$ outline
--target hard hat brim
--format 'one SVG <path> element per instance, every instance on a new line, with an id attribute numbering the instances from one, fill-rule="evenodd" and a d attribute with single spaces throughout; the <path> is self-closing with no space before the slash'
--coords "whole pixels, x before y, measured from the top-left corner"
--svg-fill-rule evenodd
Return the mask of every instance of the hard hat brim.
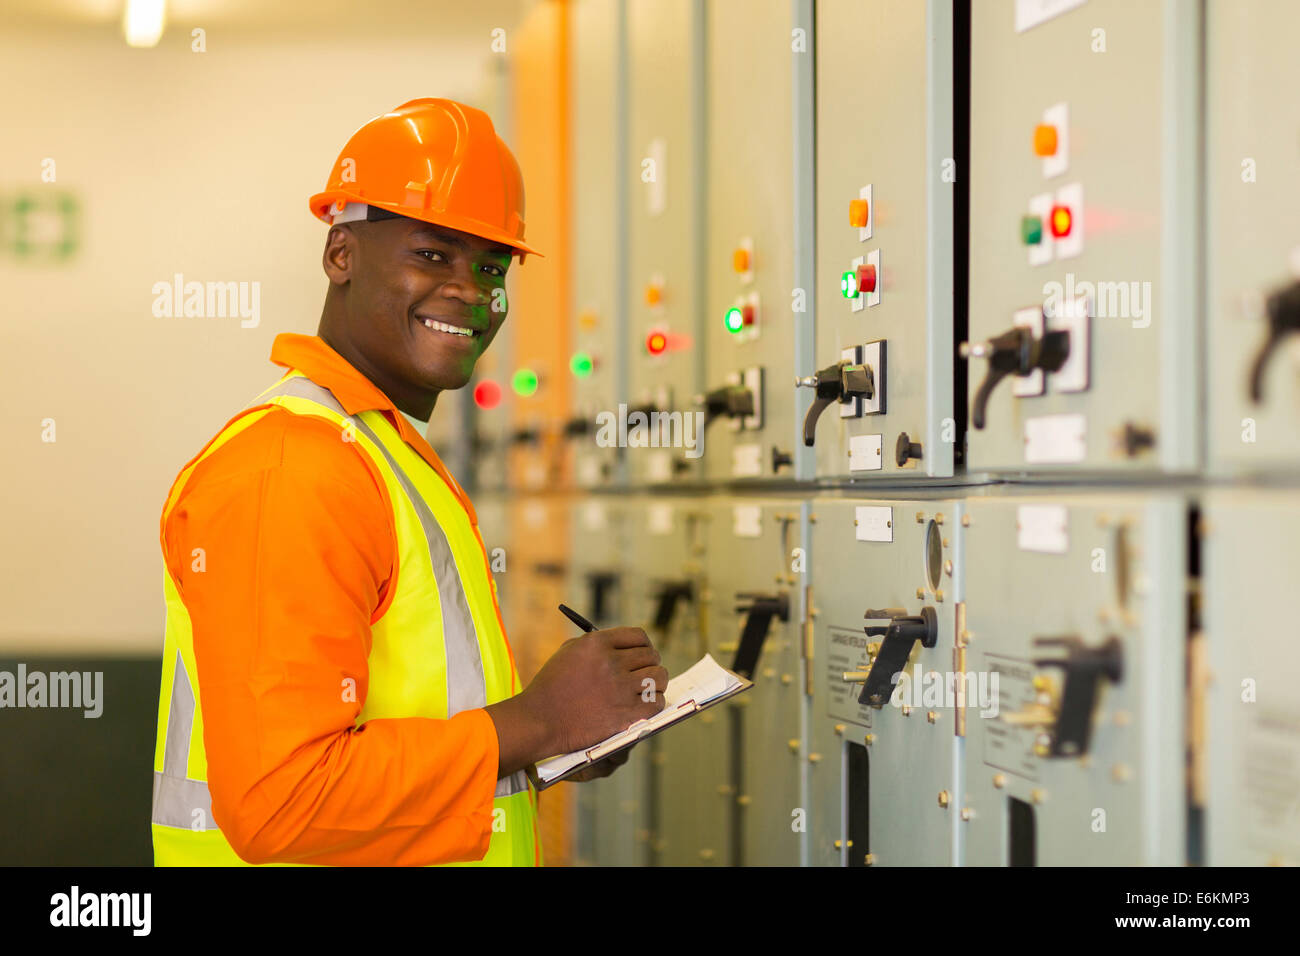
<path id="1" fill-rule="evenodd" d="M 339 190 L 317 193 L 309 201 L 309 206 L 314 216 L 327 224 L 332 224 L 328 209 L 337 202 L 365 204 L 403 216 L 465 233 L 507 246 L 522 257 L 526 255 L 545 256 L 529 245 L 497 228 L 478 220 L 421 208 L 417 209 L 393 203 L 386 203 L 364 198 Z"/>

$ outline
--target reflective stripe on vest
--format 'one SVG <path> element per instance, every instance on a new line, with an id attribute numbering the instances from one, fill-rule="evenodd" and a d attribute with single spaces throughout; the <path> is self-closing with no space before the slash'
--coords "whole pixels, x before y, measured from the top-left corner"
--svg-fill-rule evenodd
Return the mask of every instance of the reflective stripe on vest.
<path id="1" fill-rule="evenodd" d="M 354 425 L 382 452 L 417 516 L 425 537 L 441 604 L 446 665 L 447 718 L 466 710 L 487 706 L 485 673 L 476 630 L 456 561 L 445 534 L 411 479 L 369 425 L 357 417 L 349 417 L 331 391 L 301 375 L 285 379 L 261 394 L 245 410 L 256 407 L 279 395 L 300 397 L 322 405 Z M 177 651 L 163 750 L 163 769 L 154 778 L 152 823 L 189 830 L 219 830 L 212 817 L 210 795 L 206 782 L 186 777 L 196 709 L 196 697 L 181 654 Z M 494 798 L 503 798 L 526 792 L 529 786 L 524 770 L 498 780 Z"/>

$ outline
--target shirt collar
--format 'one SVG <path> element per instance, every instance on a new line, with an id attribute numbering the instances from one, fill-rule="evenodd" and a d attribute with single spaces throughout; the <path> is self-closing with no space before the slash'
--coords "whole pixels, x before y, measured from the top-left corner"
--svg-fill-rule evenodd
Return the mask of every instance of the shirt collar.
<path id="1" fill-rule="evenodd" d="M 279 333 L 274 340 L 270 360 L 275 364 L 301 372 L 317 384 L 330 390 L 350 417 L 368 410 L 385 411 L 401 436 L 441 476 L 464 506 L 475 524 L 476 516 L 468 498 L 423 435 L 413 427 L 383 391 L 317 335 Z"/>

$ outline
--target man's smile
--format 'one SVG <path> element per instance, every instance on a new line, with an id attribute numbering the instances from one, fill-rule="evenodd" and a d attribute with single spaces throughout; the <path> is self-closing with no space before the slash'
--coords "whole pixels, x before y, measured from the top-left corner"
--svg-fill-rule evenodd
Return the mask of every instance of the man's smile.
<path id="1" fill-rule="evenodd" d="M 429 315 L 416 314 L 415 318 L 423 327 L 444 338 L 452 338 L 461 339 L 468 343 L 475 343 L 479 341 L 484 330 L 473 328 L 462 321 L 456 321 L 445 319 L 439 319 Z"/>

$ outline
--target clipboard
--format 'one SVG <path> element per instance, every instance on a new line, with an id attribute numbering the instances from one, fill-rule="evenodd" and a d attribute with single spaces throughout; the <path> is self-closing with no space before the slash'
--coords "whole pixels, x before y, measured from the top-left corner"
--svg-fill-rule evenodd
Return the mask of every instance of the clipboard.
<path id="1" fill-rule="evenodd" d="M 672 727 L 680 725 L 698 714 L 749 690 L 754 686 L 753 682 L 726 668 L 721 668 L 739 683 L 699 706 L 693 699 L 677 704 L 677 710 L 686 712 L 681 716 L 674 717 L 657 725 L 649 725 L 649 719 L 634 723 L 614 737 L 633 731 L 640 724 L 646 724 L 643 731 L 612 746 L 613 737 L 585 749 L 586 758 L 560 774 L 547 780 L 541 778 L 535 764 L 526 768 L 528 779 L 539 792 L 562 781 L 608 757 L 621 752 Z"/>

